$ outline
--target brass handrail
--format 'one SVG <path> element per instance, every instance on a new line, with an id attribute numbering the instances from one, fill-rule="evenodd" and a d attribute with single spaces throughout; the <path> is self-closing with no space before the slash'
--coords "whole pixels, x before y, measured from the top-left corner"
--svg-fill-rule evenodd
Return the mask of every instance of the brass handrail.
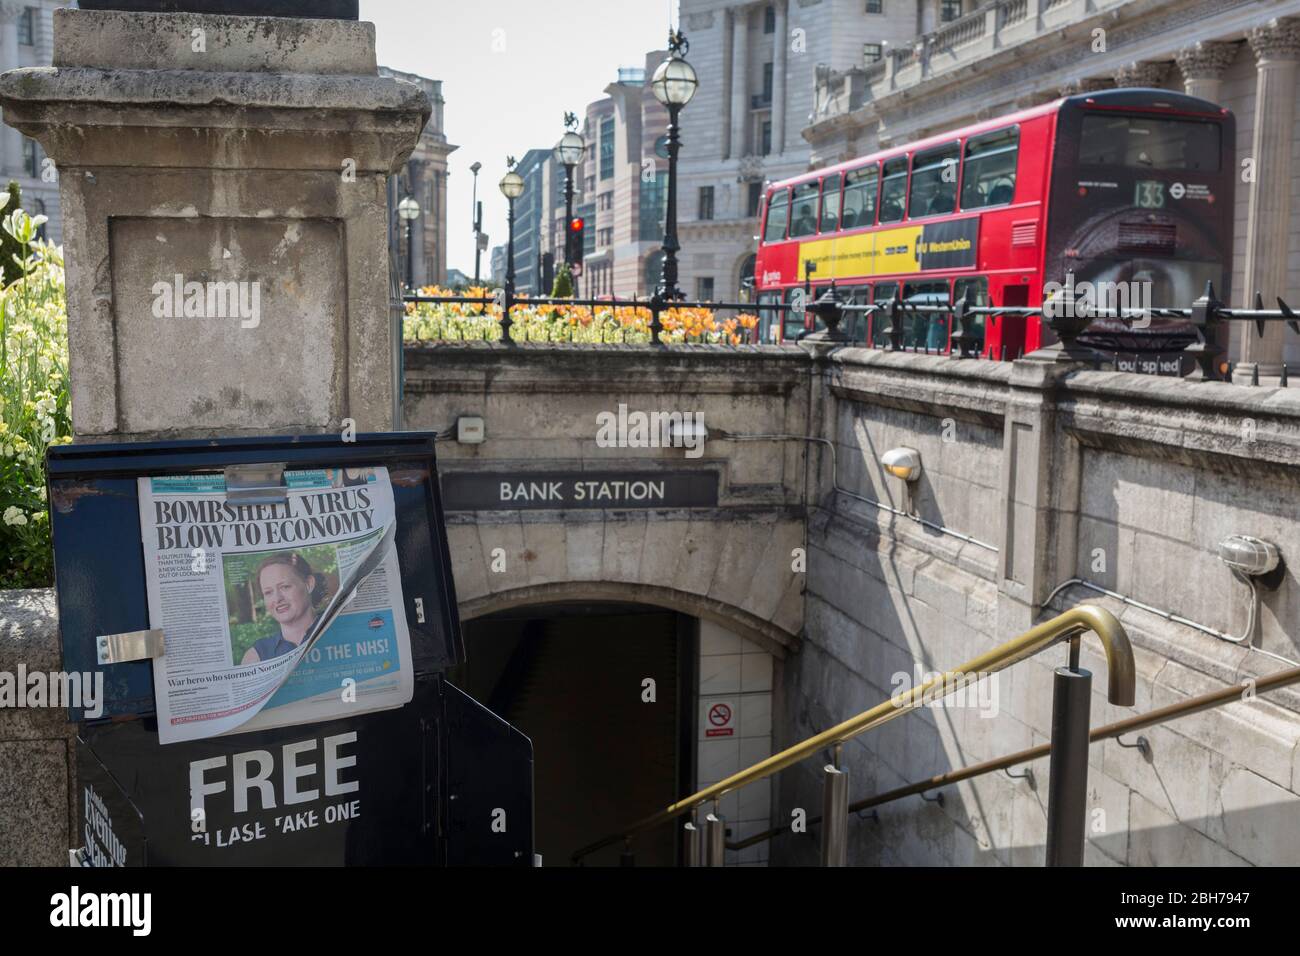
<path id="1" fill-rule="evenodd" d="M 1122 625 L 1108 610 L 1092 605 L 1079 605 L 950 671 L 946 671 L 897 698 L 893 698 L 701 790 L 631 825 L 625 830 L 577 850 L 571 857 L 574 862 L 596 851 L 630 838 L 633 834 L 660 825 L 743 786 L 768 777 L 829 747 L 834 747 L 926 703 L 941 699 L 972 679 L 1004 669 L 1060 641 L 1077 638 L 1089 630 L 1098 636 L 1106 653 L 1108 699 L 1114 704 L 1131 707 L 1135 698 L 1135 667 L 1130 642 Z"/>
<path id="2" fill-rule="evenodd" d="M 849 804 L 848 811 L 854 813 L 917 794 L 1038 759 L 1050 753 L 1050 742 L 1030 748 L 933 776 L 923 781 L 905 785 Z M 1163 723 L 1187 715 L 1215 708 L 1242 698 L 1243 685 L 1229 685 L 1221 689 L 1197 696 L 1090 730 L 1090 742 L 1095 742 Z M 1258 694 L 1300 682 L 1300 666 L 1253 679 L 1253 692 Z M 789 825 L 771 828 L 738 841 L 724 844 L 727 850 L 741 850 L 791 830 Z M 807 819 L 809 827 L 820 823 L 821 816 Z"/>

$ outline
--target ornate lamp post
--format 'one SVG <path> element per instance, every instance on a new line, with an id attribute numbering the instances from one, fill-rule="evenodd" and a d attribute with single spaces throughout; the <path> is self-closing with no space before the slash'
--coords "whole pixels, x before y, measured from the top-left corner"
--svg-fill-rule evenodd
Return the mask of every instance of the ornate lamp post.
<path id="1" fill-rule="evenodd" d="M 412 224 L 421 214 L 420 206 L 414 198 L 408 195 L 399 202 L 397 209 L 398 214 L 405 224 L 405 234 L 407 253 L 406 286 L 408 291 L 413 291 L 413 263 Z"/>
<path id="2" fill-rule="evenodd" d="M 566 131 L 553 150 L 553 156 L 556 162 L 563 165 L 566 173 L 565 184 L 565 236 L 564 261 L 566 265 L 572 264 L 568 238 L 568 223 L 573 217 L 574 178 L 574 169 L 582 160 L 586 146 L 584 138 L 577 132 L 578 120 L 574 113 L 568 111 L 563 119 Z"/>
<path id="3" fill-rule="evenodd" d="M 699 84 L 696 70 L 683 58 L 690 46 L 679 29 L 669 36 L 670 56 L 657 67 L 651 79 L 652 91 L 657 100 L 667 108 L 669 115 L 667 151 L 669 161 L 664 242 L 662 246 L 663 257 L 661 276 L 654 298 L 660 303 L 669 300 L 679 300 L 684 297 L 678 286 L 678 265 L 677 256 L 680 246 L 677 236 L 677 197 L 676 168 L 680 142 L 679 112 L 694 96 Z M 652 312 L 652 341 L 658 341 L 660 332 L 659 311 L 656 307 Z"/>
<path id="4" fill-rule="evenodd" d="M 507 158 L 508 171 L 499 183 L 499 188 L 508 201 L 508 235 L 505 286 L 505 307 L 503 319 L 503 339 L 509 328 L 509 310 L 515 295 L 514 238 L 515 212 L 515 202 L 525 192 L 525 183 L 522 177 L 514 170 L 515 160 L 512 156 Z"/>

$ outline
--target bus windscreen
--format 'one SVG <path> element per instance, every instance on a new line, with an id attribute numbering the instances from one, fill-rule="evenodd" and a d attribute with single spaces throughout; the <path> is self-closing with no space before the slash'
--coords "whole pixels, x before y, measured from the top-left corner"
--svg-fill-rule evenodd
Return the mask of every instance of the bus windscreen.
<path id="1" fill-rule="evenodd" d="M 1218 123 L 1115 114 L 1091 113 L 1083 117 L 1079 156 L 1080 165 L 1115 166 L 1138 169 L 1181 170 L 1209 172 L 1221 171 L 1221 129 Z"/>

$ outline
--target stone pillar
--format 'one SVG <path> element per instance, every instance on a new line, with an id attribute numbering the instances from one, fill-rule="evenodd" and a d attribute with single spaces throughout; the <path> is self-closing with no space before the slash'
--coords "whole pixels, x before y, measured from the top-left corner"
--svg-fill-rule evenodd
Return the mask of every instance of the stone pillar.
<path id="1" fill-rule="evenodd" d="M 54 12 L 54 69 L 18 69 L 0 75 L 0 101 L 6 121 L 41 142 L 59 167 L 66 257 L 72 420 L 78 441 L 339 431 L 349 418 L 359 431 L 390 429 L 394 421 L 398 332 L 389 307 L 386 182 L 411 152 L 430 111 L 428 97 L 417 86 L 376 73 L 373 25 L 354 21 L 60 9 Z"/>
<path id="2" fill-rule="evenodd" d="M 786 140 L 786 82 L 787 66 L 790 43 L 787 9 L 788 0 L 776 0 L 775 9 L 775 36 L 773 66 L 773 84 L 772 121 L 773 152 L 778 155 L 783 154 Z"/>
<path id="3" fill-rule="evenodd" d="M 1168 74 L 1170 66 L 1169 62 L 1132 62 L 1116 69 L 1113 75 L 1115 86 L 1119 88 L 1131 87 L 1138 88 L 1162 88 Z"/>
<path id="4" fill-rule="evenodd" d="M 1001 481 L 1005 512 L 1000 546 L 998 633 L 1008 635 L 1022 632 L 1034 623 L 1037 612 L 1059 582 L 1075 576 L 1077 559 L 1080 464 L 1079 443 L 1057 434 L 1057 392 L 1059 380 L 1080 366 L 1042 362 L 1030 358 L 1013 363 L 1006 413 Z"/>
<path id="5" fill-rule="evenodd" d="M 749 7 L 737 7 L 732 12 L 732 30 L 733 34 L 731 76 L 731 101 L 730 156 L 735 160 L 751 152 L 746 138 L 747 120 L 749 112 L 748 57 L 748 29 Z"/>
<path id="6" fill-rule="evenodd" d="M 19 65 L 19 49 L 17 29 L 17 22 L 24 9 L 22 2 L 0 2 L 0 58 L 4 64 L 14 67 Z M 9 176 L 17 177 L 23 174 L 23 159 L 22 134 L 16 129 L 7 126 L 3 131 L 3 163 L 5 171 Z"/>
<path id="7" fill-rule="evenodd" d="M 1219 102 L 1222 76 L 1237 56 L 1239 44 L 1230 42 L 1202 41 L 1178 51 L 1176 61 L 1183 76 L 1185 94 L 1215 103 Z"/>
<path id="8" fill-rule="evenodd" d="M 1291 300 L 1287 283 L 1293 164 L 1292 140 L 1294 131 L 1297 67 L 1300 56 L 1300 20 L 1281 18 L 1249 31 L 1247 38 L 1257 59 L 1257 82 L 1251 156 L 1254 161 L 1254 181 L 1250 185 L 1243 288 L 1239 292 L 1237 301 L 1248 304 L 1258 290 L 1269 304 L 1279 296 Z M 1260 336 L 1253 323 L 1238 323 L 1239 359 L 1235 376 L 1248 381 L 1256 367 L 1261 377 L 1280 375 L 1286 330 L 1282 323 L 1267 323 L 1264 335 Z"/>

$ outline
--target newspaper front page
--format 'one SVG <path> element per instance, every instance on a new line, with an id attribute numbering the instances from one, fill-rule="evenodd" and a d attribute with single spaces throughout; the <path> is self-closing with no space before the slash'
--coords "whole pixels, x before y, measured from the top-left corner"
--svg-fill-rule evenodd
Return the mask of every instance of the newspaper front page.
<path id="1" fill-rule="evenodd" d="M 286 471 L 286 501 L 275 504 L 228 503 L 223 474 L 139 478 L 139 498 L 151 627 L 165 631 L 165 653 L 154 661 L 155 696 L 161 744 L 317 721 L 402 706 L 413 698 L 410 642 L 394 540 L 396 510 L 387 468 Z"/>

